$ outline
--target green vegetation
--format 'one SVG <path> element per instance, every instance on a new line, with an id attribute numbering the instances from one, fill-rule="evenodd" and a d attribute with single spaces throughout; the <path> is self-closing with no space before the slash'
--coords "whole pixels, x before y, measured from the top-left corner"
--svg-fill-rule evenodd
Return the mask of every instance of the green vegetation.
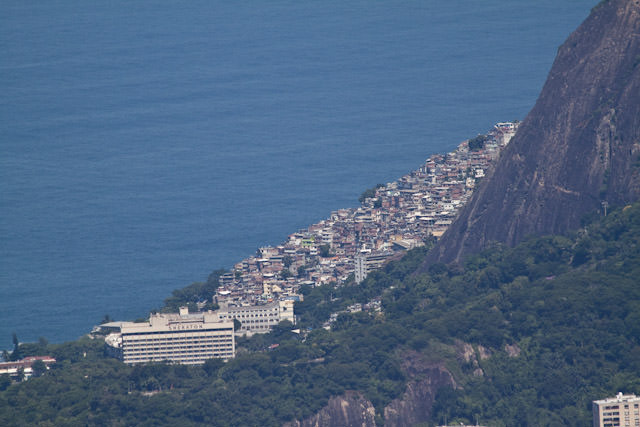
<path id="1" fill-rule="evenodd" d="M 196 303 L 204 303 L 203 310 L 214 310 L 219 308 L 211 302 L 211 297 L 215 292 L 219 285 L 219 277 L 228 272 L 223 269 L 219 269 L 212 272 L 208 277 L 206 282 L 195 282 L 184 288 L 178 289 L 173 291 L 171 296 L 165 299 L 162 311 L 169 312 L 177 312 L 180 306 L 188 306 L 191 312 L 199 311 Z"/>
<path id="2" fill-rule="evenodd" d="M 610 1 L 611 0 L 601 0 L 600 2 L 591 9 L 591 13 L 592 13 Z"/>
<path id="3" fill-rule="evenodd" d="M 364 203 L 366 199 L 375 197 L 377 189 L 384 187 L 384 184 L 379 183 L 374 187 L 366 190 L 360 195 L 359 199 L 358 199 L 360 203 Z"/>
<path id="4" fill-rule="evenodd" d="M 271 333 L 238 340 L 238 358 L 227 363 L 212 359 L 202 366 L 155 364 L 131 367 L 104 356 L 101 341 L 85 339 L 44 348 L 60 361 L 40 377 L 9 386 L 0 378 L 0 425 L 280 425 L 286 421 L 308 417 L 324 406 L 329 398 L 356 389 L 374 404 L 380 421 L 386 405 L 403 394 L 408 378 L 400 366 L 407 351 L 419 352 L 429 359 L 445 362 L 460 387 L 439 389 L 428 426 L 445 421 L 498 426 L 590 426 L 592 400 L 619 392 L 640 394 L 640 203 L 624 209 L 613 210 L 603 221 L 593 222 L 572 235 L 535 238 L 511 249 L 499 245 L 469 259 L 464 265 L 433 264 L 425 275 L 414 274 L 425 254 L 424 247 L 409 251 L 402 260 L 390 263 L 357 286 L 351 282 L 337 289 L 327 286 L 303 289 L 305 299 L 295 307 L 305 334 L 292 333 L 293 324 L 282 324 Z M 362 303 L 381 297 L 383 311 L 339 315 L 330 333 L 319 327 L 332 314 L 356 302 Z M 464 359 L 459 348 L 471 345 L 476 354 Z M 36 349 L 23 344 L 17 347 L 25 356 Z"/>
<path id="5" fill-rule="evenodd" d="M 333 256 L 335 256 L 331 253 L 330 252 L 330 245 L 326 244 L 325 244 L 318 246 L 319 251 L 319 255 L 323 258 L 327 258 Z"/>
<path id="6" fill-rule="evenodd" d="M 468 145 L 469 150 L 474 151 L 478 151 L 482 149 L 483 149 L 485 144 L 488 139 L 488 135 L 478 135 L 478 136 L 474 138 L 469 140 Z"/>

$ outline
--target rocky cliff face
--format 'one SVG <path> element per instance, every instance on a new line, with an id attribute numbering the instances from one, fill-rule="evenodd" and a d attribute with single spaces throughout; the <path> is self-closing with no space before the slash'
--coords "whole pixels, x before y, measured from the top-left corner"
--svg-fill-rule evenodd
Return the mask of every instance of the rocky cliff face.
<path id="1" fill-rule="evenodd" d="M 482 183 L 460 215 L 428 257 L 425 263 L 459 261 L 466 255 L 480 250 L 493 241 L 514 245 L 528 235 L 560 233 L 579 227 L 581 216 L 600 208 L 605 201 L 611 206 L 628 204 L 640 197 L 640 0 L 611 0 L 601 3 L 561 47 L 537 102 L 502 155 L 493 174 Z"/>
<path id="2" fill-rule="evenodd" d="M 284 427 L 375 427 L 375 409 L 372 403 L 363 397 L 362 394 L 355 392 L 347 392 L 345 395 L 331 398 L 326 406 L 319 412 L 315 415 L 302 421 L 295 421 L 291 423 L 287 423 Z"/>
<path id="3" fill-rule="evenodd" d="M 384 410 L 384 426 L 408 426 L 426 422 L 430 420 L 432 406 L 437 392 L 441 387 L 457 387 L 450 372 L 441 364 L 435 364 L 424 360 L 418 353 L 411 352 L 404 355 L 403 369 L 409 380 L 404 395 L 399 399 L 392 401 Z M 375 427 L 375 409 L 372 403 L 360 393 L 351 391 L 346 393 L 342 396 L 332 398 L 324 408 L 313 416 L 307 419 L 286 424 L 285 427 L 342 427 L 346 426 Z"/>
<path id="4" fill-rule="evenodd" d="M 627 204 L 640 198 L 640 0 L 610 0 L 597 6 L 592 14 L 568 39 L 561 47 L 538 101 L 502 155 L 492 175 L 484 180 L 456 221 L 427 258 L 424 266 L 437 261 L 450 262 L 483 248 L 493 241 L 514 245 L 530 234 L 560 233 L 579 227 L 582 216 L 601 207 L 603 201 L 612 206 Z M 404 395 L 384 408 L 384 423 L 389 426 L 406 426 L 430 421 L 431 409 L 437 390 L 442 387 L 456 387 L 454 379 L 444 367 L 426 362 L 416 354 L 407 354 L 403 366 L 409 380 Z M 350 392 L 334 398 L 318 414 L 306 420 L 293 422 L 289 426 L 375 426 L 375 411 L 371 402 L 358 392 Z M 467 362 L 490 357 L 490 352 L 483 348 L 476 349 L 463 342 L 461 355 Z M 517 345 L 504 347 L 510 357 L 518 357 L 520 350 Z M 473 375 L 484 375 L 479 366 Z"/>
<path id="5" fill-rule="evenodd" d="M 456 387 L 456 384 L 450 372 L 443 365 L 425 362 L 417 353 L 410 353 L 405 356 L 403 368 L 409 380 L 403 397 L 392 401 L 384 410 L 384 425 L 392 427 L 410 426 L 428 422 L 431 417 L 433 404 L 437 391 L 442 387 Z"/>

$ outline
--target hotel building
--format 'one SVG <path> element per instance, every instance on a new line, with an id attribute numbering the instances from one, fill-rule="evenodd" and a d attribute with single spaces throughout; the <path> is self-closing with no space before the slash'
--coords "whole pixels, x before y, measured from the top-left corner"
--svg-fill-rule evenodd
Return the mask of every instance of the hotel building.
<path id="1" fill-rule="evenodd" d="M 116 357 L 126 363 L 131 364 L 160 361 L 169 361 L 184 364 L 203 364 L 207 359 L 216 358 L 229 359 L 235 357 L 235 341 L 233 321 L 220 321 L 215 312 L 189 314 L 187 307 L 181 307 L 179 313 L 166 313 L 152 314 L 148 322 L 139 323 L 135 322 L 113 322 L 102 326 L 106 329 L 115 329 L 116 332 L 109 334 L 105 340 L 108 350 Z"/>

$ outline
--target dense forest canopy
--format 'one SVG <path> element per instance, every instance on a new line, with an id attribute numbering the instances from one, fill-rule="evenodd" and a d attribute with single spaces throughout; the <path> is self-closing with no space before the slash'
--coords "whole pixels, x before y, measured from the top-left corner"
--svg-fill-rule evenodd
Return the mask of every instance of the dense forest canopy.
<path id="1" fill-rule="evenodd" d="M 164 364 L 129 366 L 105 356 L 102 341 L 88 338 L 55 346 L 43 342 L 18 346 L 21 355 L 51 353 L 59 362 L 38 378 L 15 384 L 0 380 L 0 425 L 200 425 L 279 425 L 287 421 L 309 417 L 326 405 L 330 397 L 354 390 L 363 394 L 375 406 L 377 423 L 384 423 L 384 407 L 404 393 L 409 378 L 402 361 L 411 353 L 445 365 L 455 378 L 456 388 L 443 387 L 438 391 L 427 426 L 445 421 L 504 426 L 533 425 L 582 426 L 591 424 L 591 401 L 618 393 L 640 393 L 640 203 L 611 211 L 606 218 L 596 216 L 580 230 L 566 236 L 550 236 L 531 239 L 511 249 L 500 245 L 469 258 L 464 265 L 433 264 L 425 274 L 414 274 L 425 255 L 425 247 L 409 251 L 405 257 L 372 274 L 358 286 L 352 282 L 340 288 L 325 286 L 304 289 L 305 300 L 296 306 L 303 334 L 292 333 L 293 324 L 282 324 L 271 333 L 238 340 L 238 357 L 226 363 L 213 359 L 198 367 Z M 347 307 L 372 301 L 379 300 L 381 309 L 348 313 Z M 320 327 L 332 314 L 341 312 L 328 331 Z M 474 355 L 465 358 L 459 349 L 472 347 Z"/>

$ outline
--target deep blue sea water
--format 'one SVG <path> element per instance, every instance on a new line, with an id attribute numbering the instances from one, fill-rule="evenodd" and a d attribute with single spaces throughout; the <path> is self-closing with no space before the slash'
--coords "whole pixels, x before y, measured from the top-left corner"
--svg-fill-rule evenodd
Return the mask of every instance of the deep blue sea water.
<path id="1" fill-rule="evenodd" d="M 106 314 L 122 320 L 145 316 L 175 289 L 203 279 L 215 268 L 228 268 L 261 246 L 282 242 L 288 234 L 328 216 L 332 209 L 355 206 L 360 192 L 379 182 L 388 182 L 417 167 L 430 154 L 449 151 L 466 138 L 488 130 L 497 121 L 522 119 L 534 104 L 559 46 L 587 15 L 596 0 L 374 1 L 196 1 L 182 2 L 129 1 L 89 2 L 65 0 L 41 2 L 2 0 L 0 20 L 0 348 L 10 348 L 12 331 L 24 342 L 43 336 L 53 343 L 74 339 L 90 330 Z"/>

